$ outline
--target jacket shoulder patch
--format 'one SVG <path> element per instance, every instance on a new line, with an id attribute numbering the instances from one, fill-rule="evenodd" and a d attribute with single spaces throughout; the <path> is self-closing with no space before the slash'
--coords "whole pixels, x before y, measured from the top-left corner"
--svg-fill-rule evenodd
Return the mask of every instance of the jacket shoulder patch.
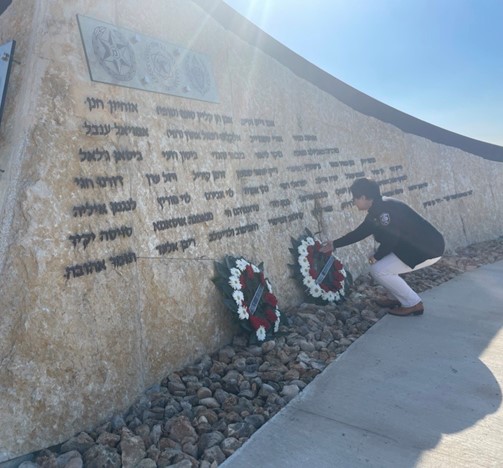
<path id="1" fill-rule="evenodd" d="M 391 221 L 391 217 L 389 213 L 385 212 L 379 215 L 379 221 L 381 225 L 385 226 L 389 225 Z"/>

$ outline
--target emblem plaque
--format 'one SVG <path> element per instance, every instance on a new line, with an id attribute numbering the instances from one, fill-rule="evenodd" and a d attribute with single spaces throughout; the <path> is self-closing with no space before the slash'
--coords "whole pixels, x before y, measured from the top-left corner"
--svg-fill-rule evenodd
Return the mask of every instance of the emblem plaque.
<path id="1" fill-rule="evenodd" d="M 119 27 L 82 15 L 77 15 L 78 22 L 91 80 L 94 81 L 194 99 L 211 102 L 218 102 L 218 95 L 208 56 L 128 29 Z"/>

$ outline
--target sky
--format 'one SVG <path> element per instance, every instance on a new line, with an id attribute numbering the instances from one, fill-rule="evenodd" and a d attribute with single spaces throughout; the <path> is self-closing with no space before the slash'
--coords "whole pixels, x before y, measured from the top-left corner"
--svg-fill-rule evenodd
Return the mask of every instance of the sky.
<path id="1" fill-rule="evenodd" d="M 284 45 L 338 79 L 366 94 L 386 104 L 432 124 L 469 137 L 503 146 L 503 0 L 223 0 L 230 6 Z"/>

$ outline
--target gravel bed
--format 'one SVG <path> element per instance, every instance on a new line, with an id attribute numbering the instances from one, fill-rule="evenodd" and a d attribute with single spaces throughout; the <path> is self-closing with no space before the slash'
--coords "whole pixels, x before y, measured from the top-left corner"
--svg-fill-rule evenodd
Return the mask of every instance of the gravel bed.
<path id="1" fill-rule="evenodd" d="M 18 466 L 22 468 L 134 467 L 143 468 L 168 467 L 216 467 L 246 442 L 251 435 L 301 392 L 324 368 L 339 356 L 357 339 L 386 314 L 386 310 L 375 305 L 372 299 L 385 293 L 367 274 L 357 279 L 347 300 L 336 306 L 317 306 L 306 303 L 283 311 L 288 323 L 280 327 L 281 336 L 260 345 L 249 345 L 246 335 L 236 336 L 231 344 L 210 355 L 204 355 L 196 362 L 167 376 L 158 384 L 147 390 L 125 414 L 117 415 L 111 420 L 89 432 L 82 432 L 62 444 L 32 454 L 32 461 L 25 461 Z M 444 256 L 437 264 L 423 270 L 405 275 L 407 282 L 418 292 L 432 288 L 462 273 L 503 259 L 503 237 L 466 247 Z"/>

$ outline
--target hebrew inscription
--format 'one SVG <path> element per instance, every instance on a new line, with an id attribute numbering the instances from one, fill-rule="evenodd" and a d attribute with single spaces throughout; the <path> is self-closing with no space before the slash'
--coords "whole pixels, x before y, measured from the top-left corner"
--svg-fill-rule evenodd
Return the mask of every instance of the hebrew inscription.
<path id="1" fill-rule="evenodd" d="M 353 208 L 350 186 L 359 177 L 372 177 L 377 181 L 384 196 L 399 196 L 407 192 L 418 192 L 424 209 L 432 209 L 440 204 L 457 201 L 473 195 L 471 190 L 442 194 L 431 193 L 428 182 L 410 179 L 403 165 L 382 165 L 378 154 L 349 156 L 330 139 L 313 131 L 291 134 L 275 119 L 264 116 L 237 116 L 204 110 L 193 105 L 189 108 L 172 107 L 161 102 L 149 106 L 129 100 L 90 95 L 81 103 L 83 114 L 76 169 L 71 180 L 77 196 L 68 211 L 76 225 L 67 234 L 69 249 L 75 253 L 75 261 L 64 269 L 64 277 L 69 280 L 133 268 L 140 258 L 188 258 L 213 246 L 235 241 L 241 242 L 263 230 L 282 232 L 286 229 L 296 233 L 320 217 Z M 179 82 L 181 75 L 172 75 L 171 87 Z M 154 241 L 147 244 L 145 234 Z M 130 73 L 131 69 L 124 68 L 123 74 Z M 91 257 L 80 257 L 84 251 Z M 112 41 L 120 37 L 112 35 Z"/>

